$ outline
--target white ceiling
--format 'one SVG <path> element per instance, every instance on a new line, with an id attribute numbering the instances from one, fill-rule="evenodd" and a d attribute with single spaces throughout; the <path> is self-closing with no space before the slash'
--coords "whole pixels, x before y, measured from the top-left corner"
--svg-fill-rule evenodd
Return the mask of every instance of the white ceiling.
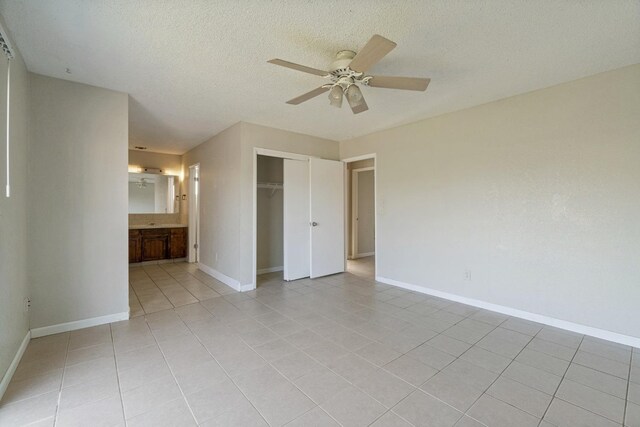
<path id="1" fill-rule="evenodd" d="M 488 0 L 388 1 L 300 0 L 278 1 L 254 0 L 177 0 L 160 2 L 152 0 L 54 0 L 1 1 L 0 11 L 30 71 L 130 93 L 130 145 L 148 145 L 149 150 L 180 154 L 240 120 L 338 140 L 352 137 L 640 62 L 640 0 L 595 1 L 569 0 Z M 341 110 L 330 107 L 325 95 L 297 106 L 286 105 L 285 101 L 321 85 L 324 79 L 266 63 L 276 57 L 324 70 L 339 49 L 359 50 L 375 32 L 397 42 L 397 48 L 370 70 L 370 74 L 432 77 L 427 93 L 369 88 L 363 88 L 370 110 L 354 117 L 346 104 Z"/>

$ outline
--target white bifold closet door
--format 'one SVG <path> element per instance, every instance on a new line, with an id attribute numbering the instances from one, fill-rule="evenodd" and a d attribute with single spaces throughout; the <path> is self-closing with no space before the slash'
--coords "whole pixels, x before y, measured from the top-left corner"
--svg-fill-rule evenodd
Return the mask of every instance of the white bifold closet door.
<path id="1" fill-rule="evenodd" d="M 345 213 L 344 208 L 344 162 L 311 158 L 309 167 L 311 228 L 311 252 L 310 277 L 313 278 L 343 272 L 345 267 L 344 232 Z"/>
<path id="2" fill-rule="evenodd" d="M 284 159 L 283 172 L 284 201 L 283 210 L 283 225 L 284 239 L 283 256 L 284 280 L 290 281 L 310 276 L 310 234 L 309 227 L 310 210 L 309 161 Z"/>
<path id="3" fill-rule="evenodd" d="M 305 277 L 313 278 L 344 272 L 344 167 L 342 162 L 312 158 L 308 161 L 284 159 L 284 280 L 294 280 Z"/>

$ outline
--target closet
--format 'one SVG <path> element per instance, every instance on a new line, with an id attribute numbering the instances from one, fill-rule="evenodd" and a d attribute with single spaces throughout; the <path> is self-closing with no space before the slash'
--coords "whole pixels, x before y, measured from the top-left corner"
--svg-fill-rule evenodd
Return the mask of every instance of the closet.
<path id="1" fill-rule="evenodd" d="M 255 269 L 256 275 L 274 272 L 283 271 L 282 279 L 289 281 L 307 277 L 314 278 L 343 272 L 345 267 L 344 204 L 344 166 L 343 162 L 287 153 L 256 149 L 255 166 L 256 188 L 255 197 Z"/>
<path id="2" fill-rule="evenodd" d="M 284 270 L 283 269 L 283 158 L 263 156 L 259 155 L 257 161 L 257 261 L 257 275 Z"/>

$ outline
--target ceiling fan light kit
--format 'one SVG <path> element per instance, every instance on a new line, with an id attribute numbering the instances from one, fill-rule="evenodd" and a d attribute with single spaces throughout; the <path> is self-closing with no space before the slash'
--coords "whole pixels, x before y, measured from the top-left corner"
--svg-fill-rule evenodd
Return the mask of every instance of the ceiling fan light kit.
<path id="1" fill-rule="evenodd" d="M 345 96 L 354 114 L 369 110 L 359 85 L 375 87 L 420 91 L 425 91 L 431 79 L 426 78 L 394 77 L 365 75 L 366 71 L 380 60 L 395 47 L 395 43 L 379 35 L 374 35 L 358 54 L 349 50 L 343 50 L 336 53 L 336 58 L 330 66 L 329 71 L 325 71 L 293 63 L 279 59 L 271 59 L 269 63 L 320 76 L 330 80 L 330 82 L 302 95 L 287 101 L 288 104 L 296 105 L 329 91 L 330 105 L 340 108 Z"/>

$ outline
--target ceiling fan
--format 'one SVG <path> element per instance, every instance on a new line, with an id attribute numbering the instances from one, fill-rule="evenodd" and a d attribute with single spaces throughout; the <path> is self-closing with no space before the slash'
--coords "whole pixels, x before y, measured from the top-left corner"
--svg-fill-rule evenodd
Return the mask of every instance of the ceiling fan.
<path id="1" fill-rule="evenodd" d="M 367 43 L 359 53 L 347 50 L 339 51 L 329 67 L 329 72 L 297 64 L 279 59 L 274 59 L 267 61 L 273 64 L 316 75 L 329 79 L 330 82 L 302 95 L 287 101 L 288 104 L 297 105 L 328 91 L 329 95 L 330 105 L 340 108 L 345 96 L 354 114 L 369 110 L 358 85 L 385 88 L 421 91 L 425 91 L 430 81 L 429 78 L 374 76 L 367 75 L 364 73 L 396 47 L 396 43 L 376 34 Z"/>

